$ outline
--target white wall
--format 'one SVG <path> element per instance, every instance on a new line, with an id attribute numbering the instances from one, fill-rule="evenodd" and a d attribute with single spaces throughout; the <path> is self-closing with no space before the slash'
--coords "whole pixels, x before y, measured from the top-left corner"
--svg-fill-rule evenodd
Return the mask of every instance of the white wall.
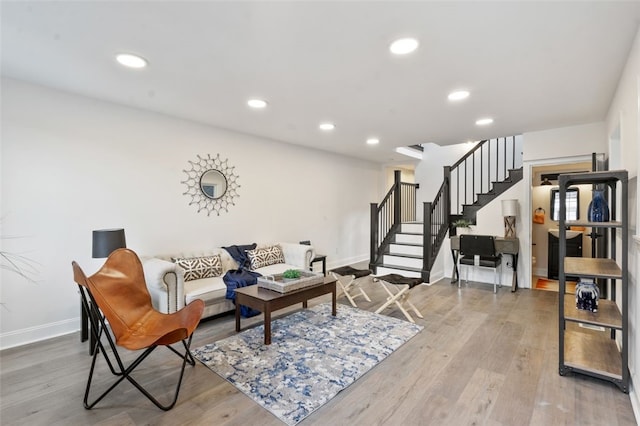
<path id="1" fill-rule="evenodd" d="M 443 167 L 452 165 L 471 149 L 473 148 L 473 144 L 464 143 L 446 146 L 441 146 L 431 143 L 423 144 L 423 159 L 416 165 L 415 174 L 415 182 L 420 184 L 420 188 L 417 192 L 417 220 L 422 222 L 423 216 L 423 202 L 433 202 L 433 201 L 443 181 L 444 175 Z M 445 276 L 450 276 L 450 272 L 446 272 L 445 259 L 450 257 L 449 243 L 447 239 L 443 244 L 430 273 L 430 282 L 433 283 Z"/>
<path id="2" fill-rule="evenodd" d="M 418 216 L 422 221 L 422 202 L 432 202 L 442 184 L 444 176 L 444 166 L 451 166 L 471 149 L 476 145 L 468 143 L 444 146 L 441 146 L 431 143 L 423 144 L 424 149 L 423 158 L 416 166 L 415 171 L 415 181 L 421 185 L 417 195 L 419 206 Z"/>
<path id="3" fill-rule="evenodd" d="M 0 347 L 7 347 L 76 330 L 79 326 L 79 301 L 71 270 L 71 260 L 77 260 L 87 273 L 93 273 L 103 261 L 91 259 L 91 233 L 93 229 L 125 227 L 128 247 L 143 255 L 167 253 L 254 242 L 311 240 L 317 251 L 328 255 L 328 268 L 367 259 L 369 242 L 369 202 L 379 202 L 383 169 L 378 164 L 222 130 L 191 122 L 102 102 L 11 80 L 2 79 L 2 250 L 22 254 L 40 263 L 35 284 L 3 270 L 0 299 Z M 226 213 L 207 217 L 188 204 L 183 168 L 198 155 L 219 154 L 233 165 L 239 178 L 239 197 Z"/>
<path id="4" fill-rule="evenodd" d="M 524 145 L 523 154 L 523 160 L 526 162 L 549 159 L 557 159 L 579 155 L 590 154 L 594 152 L 599 153 L 607 152 L 605 126 L 603 122 L 587 124 L 527 133 L 523 134 Z"/>
<path id="5" fill-rule="evenodd" d="M 640 151 L 638 147 L 640 143 L 640 29 L 636 37 L 626 65 L 607 115 L 606 126 L 607 135 L 611 140 L 610 149 L 620 152 L 612 152 L 610 156 L 620 162 L 619 167 L 628 170 L 631 179 L 629 196 L 630 218 L 629 247 L 625 248 L 621 247 L 621 241 L 617 240 L 618 250 L 628 250 L 629 260 L 629 365 L 632 381 L 635 386 L 631 394 L 631 399 L 637 419 L 640 418 L 640 398 L 637 391 L 637 387 L 640 382 L 640 339 L 638 335 L 640 326 L 640 294 L 638 290 L 638 274 L 640 270 L 640 237 L 637 227 L 640 211 L 640 201 L 637 194 L 638 182 L 638 172 L 640 168 Z"/>
<path id="6" fill-rule="evenodd" d="M 395 171 L 400 169 L 401 175 L 400 173 L 401 182 L 408 183 L 415 183 L 415 168 L 410 168 L 405 165 L 388 165 L 384 167 L 385 171 L 385 179 L 384 188 L 383 188 L 385 192 L 383 196 L 387 194 L 385 193 L 393 186 L 394 182 Z M 377 201 L 382 201 L 382 197 L 381 199 Z"/>

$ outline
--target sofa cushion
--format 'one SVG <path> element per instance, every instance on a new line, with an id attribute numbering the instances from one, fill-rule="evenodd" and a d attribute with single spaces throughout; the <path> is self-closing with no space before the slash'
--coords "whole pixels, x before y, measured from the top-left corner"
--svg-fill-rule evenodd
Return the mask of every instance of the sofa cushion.
<path id="1" fill-rule="evenodd" d="M 276 264 L 280 264 L 285 262 L 284 256 L 281 247 L 277 245 L 267 247 L 254 249 L 246 252 L 249 258 L 252 271 L 263 267 Z"/>
<path id="2" fill-rule="evenodd" d="M 214 300 L 224 300 L 226 295 L 227 288 L 221 276 L 201 279 L 193 280 L 185 283 L 184 291 L 185 303 L 187 304 L 194 300 L 200 299 L 206 302 L 204 303 L 209 303 Z"/>
<path id="3" fill-rule="evenodd" d="M 185 281 L 189 281 L 220 276 L 222 272 L 222 267 L 221 260 L 219 255 L 214 255 L 212 256 L 180 258 L 172 258 L 173 262 L 175 263 L 185 271 L 184 277 Z"/>

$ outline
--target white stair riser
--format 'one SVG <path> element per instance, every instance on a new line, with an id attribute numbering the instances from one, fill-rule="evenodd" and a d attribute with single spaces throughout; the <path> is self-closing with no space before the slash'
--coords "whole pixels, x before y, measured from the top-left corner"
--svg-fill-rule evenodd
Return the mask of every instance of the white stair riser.
<path id="1" fill-rule="evenodd" d="M 404 266 L 414 268 L 422 268 L 423 259 L 408 258 L 400 256 L 388 255 L 383 255 L 383 263 L 386 264 L 391 265 Z"/>
<path id="2" fill-rule="evenodd" d="M 422 276 L 419 272 L 409 271 L 399 269 L 383 267 L 379 267 L 378 266 L 376 275 L 397 274 L 404 276 L 404 277 L 419 278 Z"/>
<path id="3" fill-rule="evenodd" d="M 423 232 L 423 224 L 421 223 L 404 223 L 402 224 L 401 225 L 401 232 L 422 234 Z"/>
<path id="4" fill-rule="evenodd" d="M 423 236 L 421 235 L 398 234 L 397 234 L 395 238 L 395 243 L 399 243 L 422 244 L 423 240 Z"/>
<path id="5" fill-rule="evenodd" d="M 421 256 L 423 253 L 423 246 L 410 246 L 399 244 L 390 244 L 390 250 L 389 250 L 391 254 L 402 254 L 417 255 Z"/>

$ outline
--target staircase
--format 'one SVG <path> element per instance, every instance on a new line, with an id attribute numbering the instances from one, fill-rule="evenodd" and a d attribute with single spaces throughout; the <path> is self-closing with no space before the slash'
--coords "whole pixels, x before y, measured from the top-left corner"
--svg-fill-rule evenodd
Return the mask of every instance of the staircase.
<path id="1" fill-rule="evenodd" d="M 421 277 L 423 261 L 423 222 L 411 222 L 401 224 L 399 231 L 394 234 L 394 241 L 389 243 L 388 252 L 382 254 L 382 261 L 377 267 L 376 273 L 380 275 L 395 273 L 408 277 Z"/>
<path id="2" fill-rule="evenodd" d="M 448 232 L 454 230 L 450 224 L 457 219 L 463 218 L 475 223 L 478 211 L 522 179 L 522 150 L 515 136 L 508 138 L 504 138 L 481 141 L 452 166 L 444 168 L 444 180 L 433 202 L 423 203 L 423 222 L 416 222 L 415 192 L 420 186 L 400 182 L 400 172 L 396 170 L 394 185 L 380 205 L 371 203 L 371 235 L 370 268 L 376 275 L 394 273 L 409 277 L 420 277 L 425 282 L 429 282 L 431 269 Z"/>
<path id="3" fill-rule="evenodd" d="M 471 204 L 462 204 L 462 214 L 451 214 L 451 221 L 453 222 L 458 219 L 466 219 L 475 224 L 475 221 L 477 212 L 511 187 L 516 183 L 522 180 L 523 176 L 523 172 L 522 167 L 518 169 L 512 169 L 508 171 L 508 176 L 504 181 L 492 182 L 492 189 L 485 193 L 477 194 L 477 199 Z"/>

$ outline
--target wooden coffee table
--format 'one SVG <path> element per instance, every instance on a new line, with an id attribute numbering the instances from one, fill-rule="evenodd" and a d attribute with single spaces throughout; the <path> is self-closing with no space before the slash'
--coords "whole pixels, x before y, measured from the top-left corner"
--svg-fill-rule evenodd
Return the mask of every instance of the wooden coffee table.
<path id="1" fill-rule="evenodd" d="M 236 327 L 236 332 L 241 332 L 240 319 L 240 306 L 244 305 L 254 309 L 259 310 L 264 313 L 264 341 L 265 345 L 271 344 L 271 312 L 302 302 L 303 308 L 307 308 L 307 300 L 329 293 L 332 293 L 332 315 L 336 317 L 336 280 L 332 278 L 327 277 L 323 283 L 304 288 L 290 293 L 281 293 L 253 285 L 236 289 L 236 307 L 235 311 Z"/>

